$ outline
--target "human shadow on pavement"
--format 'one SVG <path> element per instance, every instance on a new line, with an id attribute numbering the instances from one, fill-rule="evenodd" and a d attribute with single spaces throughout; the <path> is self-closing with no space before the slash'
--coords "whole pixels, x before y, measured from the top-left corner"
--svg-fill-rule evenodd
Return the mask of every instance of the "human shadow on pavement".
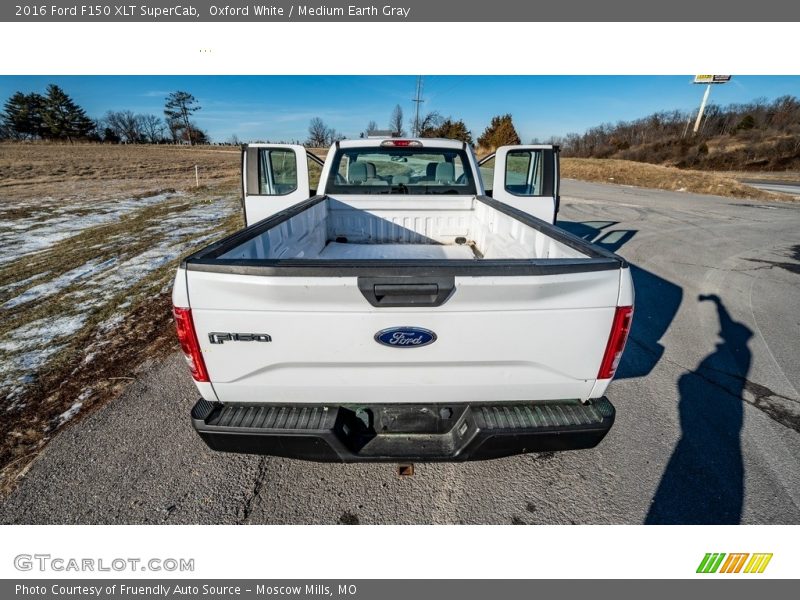
<path id="1" fill-rule="evenodd" d="M 630 268 L 635 290 L 635 306 L 633 322 L 627 346 L 616 374 L 616 380 L 647 376 L 662 358 L 665 348 L 660 342 L 676 315 L 683 297 L 683 292 L 681 287 L 649 271 L 631 264 Z M 623 245 L 633 238 L 638 230 L 622 229 L 612 229 L 619 223 L 615 221 L 559 221 L 558 226 L 579 237 L 613 252 L 617 252 Z"/>
<path id="2" fill-rule="evenodd" d="M 743 421 L 743 392 L 752 357 L 747 343 L 754 333 L 746 326 L 732 319 L 718 295 L 700 295 L 697 300 L 714 302 L 718 313 L 721 342 L 717 343 L 715 351 L 702 360 L 695 370 L 684 373 L 678 381 L 681 435 L 665 470 L 645 520 L 645 524 L 738 524 L 741 519 L 743 499 L 743 463 L 740 437 Z"/>

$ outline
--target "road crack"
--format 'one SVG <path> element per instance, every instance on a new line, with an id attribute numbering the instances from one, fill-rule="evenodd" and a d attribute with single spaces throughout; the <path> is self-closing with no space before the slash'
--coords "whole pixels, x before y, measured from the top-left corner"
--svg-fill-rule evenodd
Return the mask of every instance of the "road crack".
<path id="1" fill-rule="evenodd" d="M 795 431 L 800 432 L 800 400 L 777 393 L 766 386 L 752 381 L 744 376 L 713 367 L 706 366 L 696 369 L 692 369 L 680 363 L 665 357 L 661 359 L 689 374 L 696 376 L 734 398 L 742 401 L 761 411 L 776 422 Z M 747 391 L 753 397 L 750 399 L 728 387 L 714 376 L 720 375 L 733 379 L 737 384 L 737 388 Z M 631 335 L 630 340 L 645 352 L 657 357 L 656 353 L 642 342 Z"/>
<path id="2" fill-rule="evenodd" d="M 247 524 L 252 513 L 255 499 L 259 496 L 266 480 L 268 461 L 268 457 L 264 456 L 259 459 L 253 484 L 251 490 L 245 495 L 237 524 Z"/>

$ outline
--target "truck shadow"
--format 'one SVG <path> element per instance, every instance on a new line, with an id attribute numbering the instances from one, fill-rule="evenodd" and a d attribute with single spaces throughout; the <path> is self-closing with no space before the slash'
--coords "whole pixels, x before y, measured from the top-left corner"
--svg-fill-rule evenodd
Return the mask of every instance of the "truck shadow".
<path id="1" fill-rule="evenodd" d="M 636 378 L 648 375 L 658 363 L 664 354 L 665 348 L 660 342 L 676 315 L 682 300 L 683 292 L 681 287 L 651 272 L 634 265 L 630 265 L 636 296 L 636 305 L 632 327 L 627 347 L 616 375 L 616 379 Z M 611 229 L 619 222 L 611 221 L 559 221 L 558 226 L 579 237 L 611 251 L 616 252 L 636 235 L 637 230 L 627 230 Z"/>
<path id="2" fill-rule="evenodd" d="M 751 361 L 748 342 L 754 333 L 746 326 L 732 319 L 718 295 L 701 296 L 697 300 L 714 302 L 718 314 L 721 340 L 714 351 L 701 361 L 695 370 L 683 374 L 678 381 L 681 435 L 662 477 L 645 520 L 645 524 L 738 524 L 741 519 L 743 496 L 743 463 L 740 437 L 743 421 L 743 393 Z"/>

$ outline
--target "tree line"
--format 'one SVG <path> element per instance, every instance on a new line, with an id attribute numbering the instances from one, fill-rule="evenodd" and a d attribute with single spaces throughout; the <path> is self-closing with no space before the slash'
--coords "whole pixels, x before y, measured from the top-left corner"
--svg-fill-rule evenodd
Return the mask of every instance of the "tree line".
<path id="1" fill-rule="evenodd" d="M 445 117 L 436 110 L 412 119 L 410 134 L 414 137 L 429 138 L 442 138 L 459 140 L 486 151 L 491 151 L 500 146 L 520 143 L 520 138 L 513 123 L 512 115 L 506 114 L 493 117 L 490 123 L 476 141 L 464 121 L 450 116 Z M 407 135 L 404 115 L 401 105 L 396 105 L 390 113 L 387 129 L 380 130 L 376 121 L 370 120 L 364 130 L 358 134 L 362 138 L 377 135 L 386 135 L 396 137 L 403 137 Z M 308 137 L 305 144 L 310 147 L 323 147 L 328 146 L 345 137 L 335 129 L 326 125 L 321 117 L 313 117 L 308 126 Z"/>
<path id="2" fill-rule="evenodd" d="M 191 144 L 205 144 L 210 142 L 208 135 L 196 124 L 192 117 L 201 107 L 193 95 L 184 91 L 177 91 L 167 94 L 162 115 L 138 113 L 128 110 L 110 110 L 100 119 L 92 119 L 60 86 L 49 84 L 44 94 L 16 92 L 5 102 L 3 111 L 0 115 L 0 139 L 24 140 L 79 141 L 142 144 L 178 143 Z M 456 139 L 488 151 L 502 145 L 519 144 L 520 139 L 510 114 L 496 115 L 476 140 L 463 120 L 432 111 L 412 119 L 411 134 L 417 137 Z M 314 117 L 309 124 L 306 145 L 312 147 L 325 147 L 345 138 L 343 134 L 326 124 L 321 117 Z M 391 112 L 386 130 L 379 130 L 376 122 L 371 120 L 359 135 L 365 137 L 377 133 L 401 137 L 407 135 L 405 117 L 401 105 L 396 105 Z M 232 143 L 238 143 L 236 136 L 231 136 Z"/>
<path id="3" fill-rule="evenodd" d="M 0 115 L 0 139 L 64 141 L 86 141 L 120 143 L 165 143 L 204 144 L 209 142 L 208 136 L 192 119 L 192 115 L 201 109 L 197 99 L 190 93 L 183 91 L 170 92 L 165 99 L 163 115 L 135 113 L 129 110 L 108 111 L 103 118 L 95 120 L 88 117 L 86 111 L 80 106 L 59 86 L 50 83 L 44 94 L 16 92 L 5 102 L 3 111 Z"/>
<path id="4" fill-rule="evenodd" d="M 673 148 L 683 151 L 692 146 L 701 154 L 708 151 L 705 145 L 708 140 L 722 136 L 747 136 L 750 142 L 759 137 L 772 136 L 800 136 L 800 100 L 787 94 L 772 101 L 758 99 L 748 103 L 730 104 L 726 106 L 712 105 L 707 106 L 698 133 L 694 135 L 693 130 L 696 112 L 678 110 L 657 112 L 639 119 L 602 124 L 589 129 L 582 134 L 572 133 L 554 140 L 562 145 L 563 152 L 571 156 L 600 158 L 617 157 L 656 162 L 664 158 L 663 153 Z"/>

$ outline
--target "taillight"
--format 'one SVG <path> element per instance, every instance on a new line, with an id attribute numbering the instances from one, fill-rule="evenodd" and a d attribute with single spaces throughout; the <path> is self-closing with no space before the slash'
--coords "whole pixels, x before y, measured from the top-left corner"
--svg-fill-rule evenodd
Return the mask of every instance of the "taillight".
<path id="1" fill-rule="evenodd" d="M 603 359 L 598 374 L 598 379 L 612 379 L 618 366 L 629 334 L 632 321 L 633 311 L 633 307 L 629 306 L 617 307 L 615 313 L 611 331 Z"/>
<path id="2" fill-rule="evenodd" d="M 194 325 L 190 308 L 173 307 L 173 312 L 175 320 L 178 337 L 182 351 L 189 367 L 193 378 L 199 382 L 210 382 L 208 374 L 199 345 Z"/>
<path id="3" fill-rule="evenodd" d="M 383 147 L 422 147 L 422 143 L 418 140 L 396 139 L 383 140 L 380 145 Z"/>

